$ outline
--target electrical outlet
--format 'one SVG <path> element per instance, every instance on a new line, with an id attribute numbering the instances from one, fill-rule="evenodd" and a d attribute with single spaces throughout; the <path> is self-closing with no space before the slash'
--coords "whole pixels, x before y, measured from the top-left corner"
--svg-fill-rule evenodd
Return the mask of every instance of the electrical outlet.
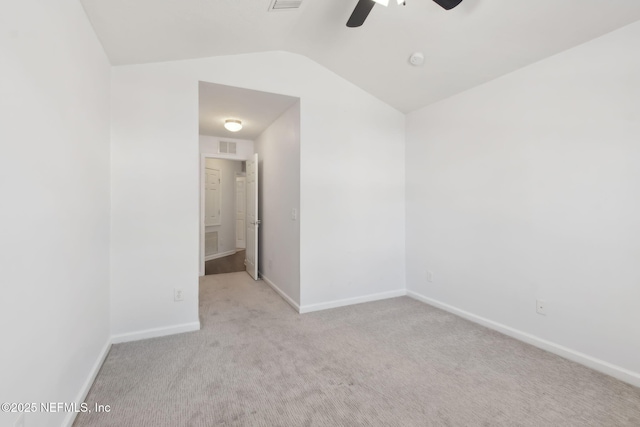
<path id="1" fill-rule="evenodd" d="M 427 281 L 431 283 L 434 281 L 433 272 L 429 270 L 428 269 L 426 273 Z"/>
<path id="2" fill-rule="evenodd" d="M 20 413 L 18 417 L 15 421 L 13 426 L 16 427 L 25 427 L 25 417 L 24 413 Z"/>
<path id="3" fill-rule="evenodd" d="M 542 300 L 536 300 L 536 313 L 541 315 L 545 315 L 547 314 L 546 307 L 546 302 Z"/>
<path id="4" fill-rule="evenodd" d="M 291 213 L 291 220 L 293 220 L 293 221 L 297 220 L 297 209 L 293 208 L 292 208 Z"/>
<path id="5" fill-rule="evenodd" d="M 184 297 L 183 296 L 183 290 L 178 288 L 175 288 L 174 291 L 174 301 L 183 301 Z"/>

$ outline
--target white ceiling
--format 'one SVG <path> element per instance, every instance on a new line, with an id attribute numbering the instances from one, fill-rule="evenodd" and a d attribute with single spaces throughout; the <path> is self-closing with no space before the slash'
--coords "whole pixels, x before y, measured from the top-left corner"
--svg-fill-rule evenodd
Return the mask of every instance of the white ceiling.
<path id="1" fill-rule="evenodd" d="M 254 140 L 272 123 L 294 104 L 298 101 L 298 98 L 270 93 L 228 86 L 204 82 L 199 82 L 199 134 L 204 135 Z M 243 129 L 237 132 L 230 132 L 223 127 L 225 119 L 237 119 L 242 121 Z"/>
<path id="2" fill-rule="evenodd" d="M 273 50 L 286 50 L 307 56 L 403 112 L 411 111 L 488 81 L 640 19 L 640 0 L 465 0 L 455 9 L 446 11 L 430 0 L 406 0 L 407 6 L 399 6 L 392 2 L 388 8 L 376 5 L 364 25 L 359 28 L 347 28 L 345 24 L 358 0 L 303 0 L 302 7 L 295 11 L 266 12 L 271 0 L 81 0 L 113 65 L 173 60 Z M 413 51 L 424 52 L 426 63 L 418 68 L 408 65 L 408 58 Z"/>

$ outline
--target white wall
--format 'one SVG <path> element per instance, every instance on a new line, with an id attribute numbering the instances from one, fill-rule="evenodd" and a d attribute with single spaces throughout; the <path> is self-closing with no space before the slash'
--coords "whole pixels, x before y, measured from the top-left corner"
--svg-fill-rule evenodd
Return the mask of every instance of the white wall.
<path id="1" fill-rule="evenodd" d="M 112 309 L 111 324 L 114 341 L 118 342 L 177 332 L 199 329 L 197 302 L 199 231 L 200 160 L 198 152 L 197 101 L 189 100 L 189 93 L 197 89 L 197 83 L 154 72 L 133 74 L 126 72 L 132 68 L 114 67 L 112 71 L 111 114 L 111 189 L 111 305 Z M 182 289 L 184 301 L 174 302 L 174 292 L 176 288 Z M 192 128 L 182 126 L 195 118 Z"/>
<path id="2" fill-rule="evenodd" d="M 115 67 L 112 71 L 112 284 L 113 330 L 116 334 L 197 322 L 199 192 L 198 155 L 198 80 L 301 97 L 301 304 L 309 305 L 404 289 L 404 115 L 310 60 L 291 53 L 271 52 L 193 60 Z M 184 288 L 185 302 L 173 303 L 173 287 Z"/>
<path id="3" fill-rule="evenodd" d="M 212 158 L 207 158 L 206 163 L 207 167 L 220 170 L 221 176 L 220 194 L 221 224 L 218 226 L 210 226 L 206 227 L 206 232 L 218 231 L 218 253 L 231 251 L 236 249 L 236 211 L 235 207 L 236 203 L 236 184 L 235 179 L 238 173 L 242 173 L 242 164 L 240 161 Z"/>
<path id="4" fill-rule="evenodd" d="M 640 309 L 640 270 L 637 263 L 640 256 L 640 107 L 640 22 L 408 115 L 407 122 L 407 288 L 435 301 L 511 328 L 505 331 L 640 385 Z M 545 317 L 535 313 L 535 299 L 546 300 L 548 313 Z M 426 280 L 427 269 L 433 271 L 433 283 Z"/>
<path id="5" fill-rule="evenodd" d="M 200 152 L 203 154 L 210 154 L 218 157 L 239 160 L 246 160 L 250 159 L 254 152 L 254 142 L 250 140 L 211 136 L 203 135 L 199 135 L 199 142 Z M 237 153 L 235 155 L 231 154 L 218 153 L 219 144 L 218 146 L 220 140 L 225 141 L 236 142 L 236 149 Z"/>
<path id="6" fill-rule="evenodd" d="M 259 216 L 261 223 L 259 230 L 259 268 L 261 276 L 272 283 L 299 307 L 300 301 L 300 224 L 299 220 L 300 202 L 300 103 L 297 102 L 270 125 L 255 141 L 256 150 L 259 156 Z M 295 209 L 295 220 L 292 216 L 292 209 Z"/>
<path id="7" fill-rule="evenodd" d="M 23 0 L 1 3 L 0 8 L 0 190 L 2 205 L 0 212 L 0 274 L 2 285 L 0 312 L 2 335 L 0 358 L 0 402 L 65 402 L 82 401 L 96 367 L 108 348 L 109 332 L 109 102 L 110 67 L 78 0 L 39 1 Z M 62 413 L 26 414 L 26 426 L 58 426 L 71 419 L 71 414 Z M 0 425 L 12 425 L 16 414 L 0 413 Z"/>

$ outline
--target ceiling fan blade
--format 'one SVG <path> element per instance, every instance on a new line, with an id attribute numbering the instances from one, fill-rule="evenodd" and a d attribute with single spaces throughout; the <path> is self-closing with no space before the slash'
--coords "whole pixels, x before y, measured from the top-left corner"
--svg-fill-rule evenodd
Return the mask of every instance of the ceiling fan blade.
<path id="1" fill-rule="evenodd" d="M 359 0 L 356 6 L 347 23 L 347 27 L 358 27 L 362 25 L 368 16 L 375 4 L 374 0 Z"/>
<path id="2" fill-rule="evenodd" d="M 444 8 L 444 9 L 449 10 L 455 7 L 460 4 L 463 0 L 434 0 L 437 4 Z"/>

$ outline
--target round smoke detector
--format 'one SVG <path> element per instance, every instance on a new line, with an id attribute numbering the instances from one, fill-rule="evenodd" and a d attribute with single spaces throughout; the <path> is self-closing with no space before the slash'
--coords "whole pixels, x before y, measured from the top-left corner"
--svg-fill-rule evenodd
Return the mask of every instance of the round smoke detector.
<path id="1" fill-rule="evenodd" d="M 409 57 L 409 61 L 411 65 L 416 66 L 420 66 L 424 64 L 424 59 L 425 59 L 423 54 L 419 52 L 415 52 Z"/>

